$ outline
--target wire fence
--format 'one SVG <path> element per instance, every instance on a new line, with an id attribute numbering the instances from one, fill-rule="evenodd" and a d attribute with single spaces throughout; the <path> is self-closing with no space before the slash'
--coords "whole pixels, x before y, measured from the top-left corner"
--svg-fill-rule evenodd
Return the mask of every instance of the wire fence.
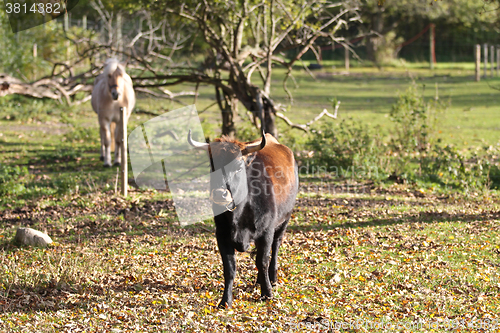
<path id="1" fill-rule="evenodd" d="M 470 31 L 466 37 L 458 34 L 451 34 L 449 30 L 440 30 L 438 25 L 435 31 L 434 48 L 434 58 L 437 63 L 448 62 L 467 62 L 474 63 L 475 59 L 475 45 L 479 43 L 484 43 L 485 36 L 478 35 L 476 39 Z M 112 33 L 108 33 L 108 27 L 104 21 L 100 20 L 94 21 L 86 18 L 86 16 L 75 18 L 71 17 L 71 12 L 67 20 L 68 27 L 79 27 L 100 32 L 99 36 L 100 42 L 104 44 L 109 43 L 109 36 L 112 35 L 114 40 L 110 43 L 125 45 L 133 39 L 143 28 L 144 21 L 139 15 L 129 14 L 123 14 L 123 20 L 120 29 L 122 34 L 117 34 L 118 28 L 116 24 L 116 17 L 113 22 Z M 404 42 L 399 43 L 400 48 L 396 48 L 395 55 L 395 59 L 403 59 L 409 62 L 429 62 L 432 45 L 429 41 L 430 24 L 411 37 L 407 38 Z M 328 45 L 321 48 L 321 60 L 345 61 L 347 56 L 342 45 Z M 351 46 L 357 57 L 364 61 L 370 59 L 366 38 L 360 37 L 351 40 Z M 316 58 L 313 52 L 309 51 L 303 57 L 304 60 L 314 61 Z M 62 27 L 64 23 L 65 18 L 59 18 Z M 288 55 L 293 56 L 295 51 L 291 50 Z M 117 35 L 121 37 L 121 41 L 117 41 Z"/>

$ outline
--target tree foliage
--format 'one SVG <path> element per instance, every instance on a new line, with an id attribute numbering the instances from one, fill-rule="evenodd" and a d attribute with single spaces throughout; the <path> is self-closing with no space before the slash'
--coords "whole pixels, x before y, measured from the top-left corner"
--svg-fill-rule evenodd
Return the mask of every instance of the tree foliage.
<path id="1" fill-rule="evenodd" d="M 0 72 L 6 73 L 17 76 L 21 76 L 22 79 L 27 79 L 32 80 L 35 72 L 42 73 L 51 68 L 51 63 L 59 62 L 65 54 L 65 48 L 63 35 L 57 28 L 56 22 L 51 21 L 43 26 L 38 26 L 31 29 L 19 32 L 17 34 L 12 32 L 7 15 L 4 11 L 0 11 L 0 31 L 2 31 L 0 38 L 0 68 Z M 33 50 L 35 43 L 37 46 L 38 57 L 34 59 Z"/>
<path id="2" fill-rule="evenodd" d="M 160 2 L 144 0 L 143 4 L 160 18 L 167 16 L 170 22 L 182 23 L 194 29 L 193 42 L 200 37 L 207 46 L 202 65 L 190 73 L 203 82 L 214 84 L 218 104 L 223 114 L 223 134 L 234 134 L 233 114 L 238 100 L 253 114 L 253 122 L 257 125 L 262 124 L 264 131 L 277 135 L 275 120 L 277 107 L 270 96 L 273 65 L 283 66 L 289 70 L 283 86 L 286 91 L 286 81 L 290 76 L 293 65 L 310 49 L 317 54 L 317 43 L 320 38 L 325 39 L 328 43 L 345 42 L 337 34 L 340 28 L 347 25 L 348 20 L 357 20 L 357 0 L 346 0 L 339 2 L 303 0 L 297 2 L 278 0 L 265 1 L 261 0 L 225 1 L 185 1 L 181 2 L 173 1 Z M 286 52 L 295 49 L 295 55 L 287 59 Z M 255 119 L 261 119 L 260 124 Z"/>
<path id="3" fill-rule="evenodd" d="M 363 23 L 359 26 L 360 32 L 367 35 L 366 43 L 367 51 L 367 58 L 375 63 L 380 64 L 394 59 L 401 49 L 400 45 L 404 41 L 409 39 L 419 32 L 429 23 L 435 23 L 437 27 L 441 41 L 455 41 L 475 43 L 480 42 L 486 38 L 492 40 L 497 32 L 498 16 L 495 5 L 492 1 L 458 0 L 413 0 L 387 0 L 383 1 L 363 0 L 359 10 Z M 445 47 L 450 49 L 450 43 Z"/>

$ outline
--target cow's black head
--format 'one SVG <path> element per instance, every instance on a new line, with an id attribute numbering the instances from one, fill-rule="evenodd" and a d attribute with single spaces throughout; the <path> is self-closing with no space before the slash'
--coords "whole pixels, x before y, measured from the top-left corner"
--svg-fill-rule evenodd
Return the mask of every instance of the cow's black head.
<path id="1" fill-rule="evenodd" d="M 248 168 L 247 161 L 250 154 L 258 151 L 264 148 L 266 144 L 266 138 L 263 132 L 261 140 L 248 143 L 244 143 L 224 137 L 220 138 L 209 144 L 198 142 L 191 139 L 191 131 L 188 136 L 188 142 L 194 147 L 205 150 L 209 153 L 212 169 L 210 181 L 210 198 L 213 204 L 213 209 L 215 217 L 227 211 L 233 211 L 240 205 L 244 204 L 248 197 Z M 247 251 L 250 242 L 246 238 L 241 226 L 234 226 L 232 235 L 235 245 L 241 244 L 241 248 L 236 248 L 241 251 Z"/>

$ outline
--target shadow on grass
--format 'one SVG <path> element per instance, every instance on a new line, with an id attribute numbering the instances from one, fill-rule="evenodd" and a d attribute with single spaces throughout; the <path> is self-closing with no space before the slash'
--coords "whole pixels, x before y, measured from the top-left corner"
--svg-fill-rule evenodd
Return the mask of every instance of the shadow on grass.
<path id="1" fill-rule="evenodd" d="M 289 225 L 288 230 L 305 232 L 309 231 L 330 230 L 338 228 L 359 228 L 389 226 L 411 223 L 420 223 L 429 224 L 443 222 L 484 222 L 494 220 L 500 220 L 500 211 L 492 211 L 494 210 L 475 214 L 467 214 L 463 213 L 453 214 L 429 211 L 416 214 L 410 214 L 402 217 L 400 214 L 388 214 L 385 218 L 377 219 L 369 218 L 363 221 L 352 222 L 350 221 L 344 221 L 333 224 L 315 223 L 309 223 L 305 225 L 297 224 Z"/>
<path id="2" fill-rule="evenodd" d="M 153 306 L 152 300 L 160 298 L 167 292 L 174 292 L 180 298 L 191 293 L 208 291 L 210 289 L 201 283 L 190 285 L 180 285 L 170 284 L 163 281 L 147 279 L 139 281 L 132 276 L 123 275 L 116 279 L 103 283 L 92 285 L 77 284 L 70 286 L 64 283 L 60 285 L 53 284 L 37 286 L 31 289 L 14 288 L 8 291 L 8 295 L 4 293 L 0 294 L 0 312 L 7 313 L 20 313 L 31 314 L 35 311 L 52 312 L 63 310 L 81 309 L 85 311 L 93 308 L 101 302 L 98 298 L 104 296 L 110 297 L 109 294 L 126 293 L 128 297 L 139 294 L 143 291 L 147 291 L 149 296 L 153 296 L 148 304 L 131 302 L 127 298 L 127 308 L 137 308 L 147 306 Z M 120 296 L 117 296 L 117 301 L 121 301 Z"/>

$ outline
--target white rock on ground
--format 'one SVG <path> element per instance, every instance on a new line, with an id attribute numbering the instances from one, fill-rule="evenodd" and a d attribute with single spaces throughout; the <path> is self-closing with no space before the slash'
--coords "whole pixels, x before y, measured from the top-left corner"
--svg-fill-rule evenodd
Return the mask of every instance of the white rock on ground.
<path id="1" fill-rule="evenodd" d="M 40 247 L 45 247 L 49 244 L 53 242 L 51 238 L 46 234 L 40 231 L 30 228 L 18 228 L 16 234 L 14 238 L 14 242 L 21 245 L 28 245 Z"/>

